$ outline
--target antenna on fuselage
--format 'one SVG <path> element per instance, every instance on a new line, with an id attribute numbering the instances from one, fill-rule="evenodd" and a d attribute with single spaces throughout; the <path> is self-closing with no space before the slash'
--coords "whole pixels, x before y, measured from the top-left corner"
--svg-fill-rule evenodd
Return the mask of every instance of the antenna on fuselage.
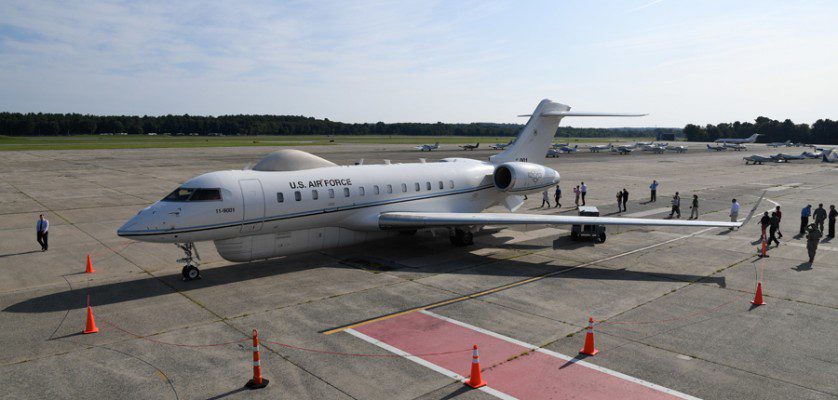
<path id="1" fill-rule="evenodd" d="M 424 164 L 425 162 L 426 164 L 426 158 L 419 158 L 420 163 Z"/>
<path id="2" fill-rule="evenodd" d="M 355 162 L 355 165 L 363 165 L 364 163 L 364 159 L 362 158 Z"/>
<path id="3" fill-rule="evenodd" d="M 389 159 L 384 159 L 383 161 L 385 165 L 390 165 L 391 163 Z"/>

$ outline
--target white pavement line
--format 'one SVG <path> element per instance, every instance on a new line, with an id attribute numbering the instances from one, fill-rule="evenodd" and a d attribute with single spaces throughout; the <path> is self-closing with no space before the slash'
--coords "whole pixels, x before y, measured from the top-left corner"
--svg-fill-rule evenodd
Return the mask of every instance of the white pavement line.
<path id="1" fill-rule="evenodd" d="M 459 326 L 479 332 L 523 347 L 538 352 L 557 358 L 575 363 L 609 375 L 635 383 L 659 391 L 684 399 L 699 400 L 699 398 L 671 389 L 637 378 L 615 371 L 553 351 L 546 349 L 491 331 L 481 328 L 425 310 L 419 311 L 426 315 L 455 324 Z"/>
<path id="2" fill-rule="evenodd" d="M 403 357 L 432 370 L 449 377 L 464 383 L 467 381 L 467 378 L 447 369 L 406 352 L 355 330 L 350 328 L 344 331 L 356 337 L 381 348 Z M 484 386 L 477 389 L 504 400 L 519 400 L 514 397 L 487 386 Z"/>
<path id="3" fill-rule="evenodd" d="M 623 217 L 643 217 L 657 214 L 666 212 L 671 210 L 671 207 L 660 207 L 662 208 L 657 208 L 649 210 L 634 213 L 626 214 L 622 214 Z"/>

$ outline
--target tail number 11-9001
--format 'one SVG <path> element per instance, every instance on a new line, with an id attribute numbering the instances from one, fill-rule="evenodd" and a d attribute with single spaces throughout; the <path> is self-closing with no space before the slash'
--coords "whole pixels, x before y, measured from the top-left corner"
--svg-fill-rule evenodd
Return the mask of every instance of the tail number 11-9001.
<path id="1" fill-rule="evenodd" d="M 219 214 L 224 213 L 231 213 L 235 212 L 235 208 L 217 208 L 215 212 Z"/>

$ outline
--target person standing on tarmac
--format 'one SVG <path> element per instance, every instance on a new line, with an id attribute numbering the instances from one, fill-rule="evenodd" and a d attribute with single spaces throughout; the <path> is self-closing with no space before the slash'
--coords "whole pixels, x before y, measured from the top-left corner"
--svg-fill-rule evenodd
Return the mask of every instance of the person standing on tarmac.
<path id="1" fill-rule="evenodd" d="M 812 263 L 813 264 L 819 242 L 822 235 L 821 231 L 817 227 L 814 223 L 807 227 L 807 232 L 806 236 L 807 242 L 807 249 L 809 257 L 809 262 L 811 268 Z"/>
<path id="2" fill-rule="evenodd" d="M 582 205 L 585 206 L 586 204 L 586 200 L 585 200 L 587 192 L 587 185 L 583 182 L 581 182 L 581 190 L 580 188 L 581 193 Z"/>
<path id="3" fill-rule="evenodd" d="M 737 201 L 736 199 L 732 199 L 732 204 L 730 212 L 730 218 L 731 222 L 737 222 L 738 216 L 740 209 L 740 205 Z M 732 231 L 735 229 L 731 226 L 730 231 Z"/>
<path id="4" fill-rule="evenodd" d="M 810 204 L 806 206 L 801 210 L 801 221 L 799 235 L 801 236 L 805 235 L 805 231 L 808 224 L 809 218 L 811 214 L 811 204 Z"/>
<path id="5" fill-rule="evenodd" d="M 779 229 L 780 218 L 775 211 L 770 218 L 769 227 L 770 225 L 769 232 L 769 236 L 767 246 L 770 246 L 772 242 L 776 243 L 777 248 L 780 244 L 779 240 L 775 237 Z"/>
<path id="6" fill-rule="evenodd" d="M 827 213 L 824 208 L 822 203 L 820 203 L 817 209 L 813 213 L 814 222 L 818 227 L 821 232 L 824 232 L 824 224 L 827 217 Z"/>
<path id="7" fill-rule="evenodd" d="M 545 204 L 546 204 L 549 209 L 551 206 L 549 200 L 549 191 L 546 189 L 544 189 L 542 193 L 542 201 L 541 208 L 543 208 Z"/>
<path id="8" fill-rule="evenodd" d="M 578 185 L 573 189 L 573 190 L 575 197 L 575 203 L 577 209 L 579 207 L 580 193 L 580 189 Z"/>
<path id="9" fill-rule="evenodd" d="M 659 183 L 655 180 L 654 179 L 652 183 L 650 186 L 650 191 L 651 193 L 650 198 L 650 202 L 656 202 L 656 194 Z"/>
<path id="10" fill-rule="evenodd" d="M 836 217 L 838 217 L 838 211 L 836 211 L 835 205 L 830 205 L 830 210 L 828 216 L 828 233 L 827 238 L 834 238 L 835 236 Z"/>
<path id="11" fill-rule="evenodd" d="M 682 217 L 681 216 L 680 211 L 680 199 L 679 192 L 676 192 L 674 197 L 673 197 L 671 202 L 672 206 L 671 212 L 669 216 L 671 219 L 676 213 L 678 218 Z"/>
<path id="12" fill-rule="evenodd" d="M 41 213 L 36 225 L 37 241 L 41 246 L 42 252 L 48 250 L 48 236 L 49 222 Z"/>
<path id="13" fill-rule="evenodd" d="M 694 194 L 690 208 L 691 210 L 691 214 L 689 219 L 698 219 L 699 213 L 699 205 L 698 196 Z"/>
<path id="14" fill-rule="evenodd" d="M 769 215 L 768 211 L 765 211 L 764 214 L 760 220 L 761 232 L 761 236 L 759 240 L 762 241 L 766 240 L 766 231 L 770 225 L 771 223 L 771 218 Z"/>
<path id="15" fill-rule="evenodd" d="M 618 209 L 618 213 L 622 211 L 621 207 L 623 195 L 622 191 L 619 191 L 619 189 L 616 195 Z"/>
<path id="16" fill-rule="evenodd" d="M 778 238 L 782 238 L 783 237 L 782 233 L 780 229 L 780 223 L 782 219 L 782 213 L 779 205 L 775 207 L 775 212 L 773 212 L 777 215 L 778 221 L 777 232 Z"/>
<path id="17" fill-rule="evenodd" d="M 627 210 L 627 203 L 629 195 L 629 192 L 624 188 L 623 187 L 622 194 L 622 207 L 624 212 L 628 211 Z"/>
<path id="18" fill-rule="evenodd" d="M 556 203 L 555 207 L 557 208 L 561 207 L 560 198 L 561 200 L 561 193 L 562 193 L 559 185 L 556 185 L 555 190 L 555 203 Z"/>

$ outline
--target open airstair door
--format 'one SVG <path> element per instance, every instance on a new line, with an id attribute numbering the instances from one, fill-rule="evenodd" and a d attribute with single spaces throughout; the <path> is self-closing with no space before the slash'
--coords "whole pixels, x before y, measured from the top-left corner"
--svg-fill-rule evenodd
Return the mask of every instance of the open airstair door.
<path id="1" fill-rule="evenodd" d="M 243 213 L 242 211 L 243 218 L 241 230 L 242 233 L 257 232 L 261 230 L 262 226 L 262 221 L 265 215 L 265 202 L 263 190 L 260 181 L 255 179 L 240 180 L 239 183 L 242 193 L 243 205 L 242 203 Z"/>

